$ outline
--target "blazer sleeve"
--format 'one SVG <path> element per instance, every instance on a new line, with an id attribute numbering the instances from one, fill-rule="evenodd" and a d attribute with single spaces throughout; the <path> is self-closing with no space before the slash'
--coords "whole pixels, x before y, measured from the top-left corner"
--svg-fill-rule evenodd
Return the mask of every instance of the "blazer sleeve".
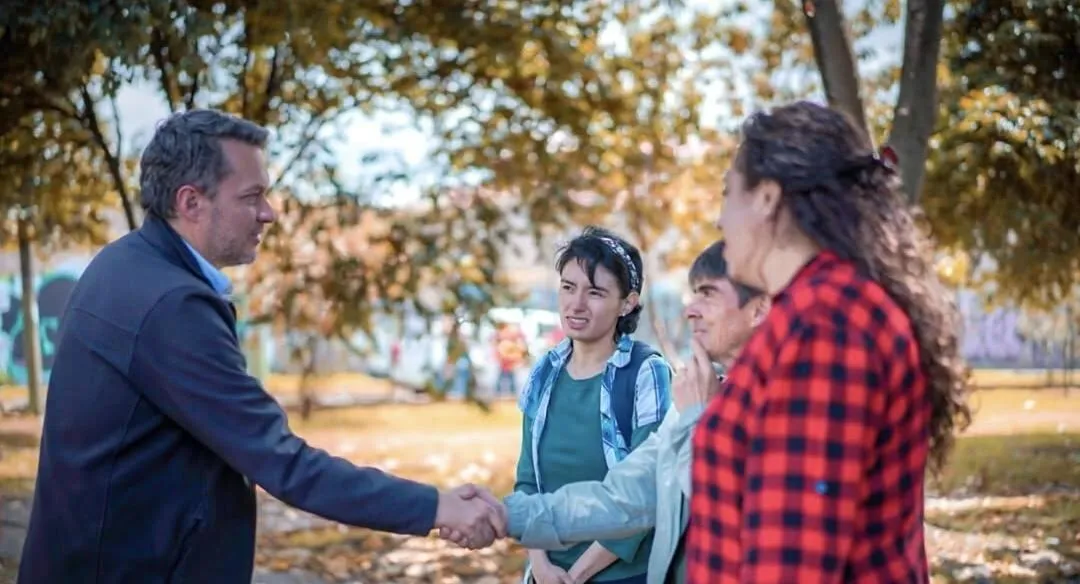
<path id="1" fill-rule="evenodd" d="M 249 375 L 225 306 L 208 292 L 190 288 L 176 290 L 163 297 L 145 318 L 137 336 L 128 374 L 145 398 L 236 470 L 277 498 L 293 506 L 341 523 L 395 533 L 425 535 L 432 529 L 439 495 L 434 487 L 393 476 L 372 468 L 362 468 L 309 445 L 290 430 L 285 412 L 256 379 Z"/>

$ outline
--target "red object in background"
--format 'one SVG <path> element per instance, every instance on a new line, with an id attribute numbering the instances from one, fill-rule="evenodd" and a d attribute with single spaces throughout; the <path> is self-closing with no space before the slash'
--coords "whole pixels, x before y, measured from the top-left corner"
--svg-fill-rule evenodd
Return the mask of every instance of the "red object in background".
<path id="1" fill-rule="evenodd" d="M 496 356 L 502 371 L 512 371 L 524 364 L 528 351 L 527 340 L 521 328 L 515 325 L 505 324 L 496 332 L 495 343 Z"/>
<path id="2" fill-rule="evenodd" d="M 395 341 L 391 346 L 390 352 L 391 366 L 396 367 L 400 360 L 401 352 L 402 349 L 400 341 Z"/>

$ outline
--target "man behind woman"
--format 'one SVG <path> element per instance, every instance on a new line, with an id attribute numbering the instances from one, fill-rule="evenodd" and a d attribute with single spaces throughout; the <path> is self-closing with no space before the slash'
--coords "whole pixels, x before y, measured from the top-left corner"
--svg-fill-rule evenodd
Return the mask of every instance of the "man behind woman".
<path id="1" fill-rule="evenodd" d="M 561 250 L 555 265 L 560 277 L 559 312 L 567 338 L 539 359 L 523 389 L 519 404 L 524 416 L 515 492 L 530 494 L 551 492 L 569 483 L 599 479 L 656 431 L 670 404 L 671 374 L 668 364 L 649 346 L 632 340 L 641 310 L 639 299 L 644 281 L 643 264 L 638 250 L 611 232 L 591 227 Z M 573 582 L 644 583 L 652 535 L 643 531 L 624 538 L 587 542 L 559 551 L 530 550 L 526 579 L 542 584 Z"/>
<path id="2" fill-rule="evenodd" d="M 692 490 L 687 547 L 687 583 L 702 584 L 757 582 L 929 582 L 923 530 L 924 482 L 927 466 L 938 470 L 952 445 L 954 430 L 969 422 L 965 366 L 959 354 L 960 315 L 933 269 L 931 246 L 902 195 L 894 169 L 875 154 L 868 140 L 842 115 L 823 106 L 801 102 L 754 115 L 744 124 L 742 141 L 725 182 L 725 206 L 719 222 L 728 243 L 724 252 L 732 281 L 763 290 L 773 301 L 769 316 L 753 335 L 704 413 L 693 437 Z M 505 501 L 516 515 L 511 527 L 532 545 L 575 541 L 575 528 L 595 521 L 597 525 L 627 501 L 579 507 L 557 493 L 536 504 L 516 493 Z M 633 456 L 616 466 L 601 485 L 564 487 L 602 493 L 639 458 Z M 598 529 L 577 535 L 623 535 L 625 531 Z M 522 522 L 520 509 L 534 509 L 528 517 L 542 517 Z M 615 515 L 619 520 L 648 515 Z"/>
<path id="3" fill-rule="evenodd" d="M 638 531 L 656 528 L 648 566 L 647 583 L 684 582 L 683 542 L 689 516 L 690 436 L 707 400 L 718 389 L 720 380 L 714 373 L 714 364 L 728 366 L 766 312 L 769 302 L 756 290 L 728 281 L 722 242 L 709 247 L 694 261 L 689 278 L 694 297 L 685 310 L 693 332 L 694 355 L 690 365 L 675 378 L 675 407 L 669 410 L 658 430 L 601 480 L 568 484 L 552 493 L 531 495 L 516 492 L 505 500 L 509 521 L 508 533 L 533 548 L 562 549 L 576 542 L 602 538 L 623 537 Z"/>

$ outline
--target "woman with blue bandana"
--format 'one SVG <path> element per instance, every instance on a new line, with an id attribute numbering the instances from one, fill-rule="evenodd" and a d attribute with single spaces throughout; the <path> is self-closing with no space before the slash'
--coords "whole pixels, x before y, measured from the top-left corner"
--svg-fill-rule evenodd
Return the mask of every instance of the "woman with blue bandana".
<path id="1" fill-rule="evenodd" d="M 641 312 L 640 298 L 643 282 L 643 264 L 639 251 L 620 237 L 600 228 L 588 228 L 560 251 L 555 265 L 560 276 L 559 311 L 566 339 L 537 361 L 521 394 L 519 404 L 523 413 L 523 435 L 514 491 L 529 494 L 553 492 L 565 484 L 599 479 L 658 428 L 671 402 L 671 371 L 667 362 L 648 345 L 632 340 Z M 524 582 L 542 584 L 601 582 L 609 584 L 644 584 L 652 538 L 651 530 L 628 538 L 583 543 L 563 551 L 530 550 Z"/>

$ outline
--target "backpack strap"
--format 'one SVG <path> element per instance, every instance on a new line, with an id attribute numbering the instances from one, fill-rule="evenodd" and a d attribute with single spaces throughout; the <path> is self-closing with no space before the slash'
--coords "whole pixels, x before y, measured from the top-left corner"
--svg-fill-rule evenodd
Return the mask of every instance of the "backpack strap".
<path id="1" fill-rule="evenodd" d="M 620 432 L 624 439 L 625 444 L 629 449 L 634 426 L 633 420 L 636 401 L 636 388 L 638 373 L 644 361 L 654 355 L 660 355 L 660 353 L 647 344 L 639 341 L 633 341 L 630 358 L 628 364 L 616 370 L 611 390 L 612 407 Z"/>

